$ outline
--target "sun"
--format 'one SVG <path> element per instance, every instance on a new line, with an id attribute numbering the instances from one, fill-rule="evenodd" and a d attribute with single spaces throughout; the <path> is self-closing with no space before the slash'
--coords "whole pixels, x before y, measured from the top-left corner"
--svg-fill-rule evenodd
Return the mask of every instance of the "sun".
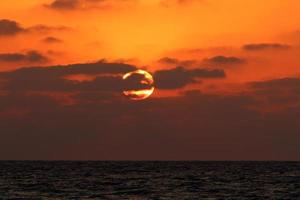
<path id="1" fill-rule="evenodd" d="M 154 85 L 154 81 L 153 76 L 148 72 L 140 69 L 135 71 L 127 73 L 123 76 L 123 80 L 125 85 L 125 89 L 123 90 L 123 94 L 127 97 L 132 100 L 143 100 L 149 97 L 153 94 L 155 88 Z"/>

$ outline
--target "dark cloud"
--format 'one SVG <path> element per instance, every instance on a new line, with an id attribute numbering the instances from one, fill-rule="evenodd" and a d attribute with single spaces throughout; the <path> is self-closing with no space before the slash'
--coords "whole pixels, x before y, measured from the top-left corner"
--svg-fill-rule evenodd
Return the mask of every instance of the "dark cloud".
<path id="1" fill-rule="evenodd" d="M 80 159 L 89 160 L 181 160 L 299 160 L 300 151 L 299 146 L 299 130 L 300 106 L 278 113 L 272 113 L 262 116 L 256 111 L 249 108 L 257 103 L 252 97 L 244 94 L 226 95 L 209 95 L 194 91 L 178 97 L 154 98 L 140 102 L 130 101 L 118 98 L 112 101 L 102 101 L 102 93 L 84 92 L 76 95 L 74 104 L 64 105 L 52 98 L 43 95 L 19 93 L 12 92 L 4 97 L 0 98 L 0 159 L 70 159 L 76 160 Z M 15 110 L 19 111 L 17 116 Z"/>
<path id="2" fill-rule="evenodd" d="M 78 7 L 80 2 L 79 0 L 56 0 L 54 1 L 48 6 L 54 9 L 74 9 Z"/>
<path id="3" fill-rule="evenodd" d="M 69 11 L 81 9 L 79 10 L 85 10 L 93 8 L 104 8 L 112 3 L 119 3 L 117 4 L 132 2 L 136 2 L 132 0 L 54 0 L 52 3 L 48 4 L 45 5 L 45 7 L 56 10 L 65 11 Z"/>
<path id="4" fill-rule="evenodd" d="M 254 82 L 250 83 L 250 85 L 254 90 L 255 94 L 260 97 L 263 97 L 264 100 L 270 102 L 268 103 L 272 106 L 274 103 L 279 104 L 282 106 L 294 106 L 294 104 L 299 104 L 300 106 L 300 78 L 298 77 L 288 77 L 286 78 L 276 79 L 264 81 Z"/>
<path id="5" fill-rule="evenodd" d="M 198 78 L 224 78 L 226 73 L 222 70 L 214 69 L 213 70 L 207 69 L 185 69 L 182 67 L 178 67 L 173 69 L 167 70 L 160 70 L 155 72 L 154 74 L 154 78 L 156 82 L 156 87 L 160 89 L 174 89 L 183 87 L 191 83 L 196 83 Z"/>
<path id="6" fill-rule="evenodd" d="M 161 0 L 160 3 L 163 6 L 168 7 L 174 5 L 187 5 L 194 2 L 204 2 L 204 0 Z"/>
<path id="7" fill-rule="evenodd" d="M 96 102 L 102 102 L 109 101 L 109 102 L 120 99 L 120 94 L 114 92 L 108 91 L 82 91 L 71 96 L 77 103 L 85 103 L 83 104 L 89 103 L 93 104 Z"/>
<path id="8" fill-rule="evenodd" d="M 12 36 L 16 35 L 20 33 L 37 32 L 45 33 L 53 31 L 64 31 L 71 30 L 71 28 L 64 26 L 60 26 L 56 27 L 44 25 L 41 24 L 26 28 L 22 27 L 18 22 L 12 20 L 6 19 L 1 19 L 0 22 L 0 36 Z"/>
<path id="9" fill-rule="evenodd" d="M 158 62 L 165 64 L 169 64 L 178 65 L 178 64 L 180 61 L 178 59 L 174 58 L 166 57 L 164 57 L 158 60 Z"/>
<path id="10" fill-rule="evenodd" d="M 9 90 L 28 91 L 61 91 L 65 92 L 78 91 L 108 91 L 120 93 L 125 89 L 145 89 L 150 86 L 136 83 L 140 83 L 143 77 L 138 75 L 126 81 L 121 80 L 124 73 L 136 70 L 135 66 L 119 63 L 107 63 L 104 61 L 94 63 L 76 64 L 65 66 L 35 67 L 22 68 L 15 71 L 0 73 L 0 78 L 7 80 L 5 87 Z M 159 70 L 154 73 L 155 84 L 158 89 L 177 89 L 185 86 L 191 83 L 196 83 L 201 78 L 224 78 L 226 73 L 222 70 L 214 69 L 186 69 L 182 67 L 179 67 L 168 70 Z M 95 78 L 91 80 L 79 81 L 65 78 L 71 75 L 82 75 L 82 74 L 94 76 Z M 14 58 L 14 60 L 18 59 L 20 60 L 24 59 L 21 55 L 21 58 Z"/>
<path id="11" fill-rule="evenodd" d="M 258 44 L 248 44 L 243 46 L 243 49 L 249 51 L 267 50 L 272 50 L 272 49 L 276 50 L 289 49 L 290 47 L 289 45 L 276 43 L 260 43 Z"/>
<path id="12" fill-rule="evenodd" d="M 28 31 L 35 32 L 45 33 L 53 31 L 68 31 L 72 30 L 71 28 L 64 26 L 49 26 L 41 24 L 40 24 L 38 25 L 37 25 L 27 28 Z"/>
<path id="13" fill-rule="evenodd" d="M 33 63 L 44 62 L 48 61 L 48 58 L 39 52 L 37 51 L 29 51 L 26 53 L 4 53 L 0 54 L 0 61 L 5 62 L 29 62 Z"/>
<path id="14" fill-rule="evenodd" d="M 64 43 L 63 42 L 61 39 L 54 37 L 49 36 L 49 37 L 44 38 L 42 41 L 42 42 L 50 44 L 60 43 Z"/>
<path id="15" fill-rule="evenodd" d="M 0 78 L 7 80 L 7 83 L 4 87 L 9 90 L 18 91 L 61 91 L 65 92 L 70 91 L 104 91 L 121 92 L 124 87 L 121 75 L 127 72 L 137 69 L 133 66 L 124 64 L 114 63 L 105 63 L 104 61 L 100 61 L 95 63 L 76 64 L 65 66 L 36 67 L 31 67 L 19 69 L 15 71 L 9 72 L 4 72 L 0 73 Z M 83 82 L 71 80 L 66 79 L 65 76 L 75 74 L 100 75 L 91 81 L 83 81 Z"/>
<path id="16" fill-rule="evenodd" d="M 287 99 L 280 99 L 268 98 L 267 105 L 279 105 L 293 103 L 291 107 L 286 107 L 279 112 L 270 112 L 262 114 L 260 110 L 261 101 L 253 91 L 264 97 L 271 93 L 275 96 L 283 96 L 282 90 L 272 90 L 276 88 L 297 88 L 299 84 L 299 78 L 288 78 L 250 83 L 252 91 L 240 93 L 222 94 L 206 94 L 197 90 L 184 92 L 181 96 L 158 98 L 151 98 L 144 101 L 131 101 L 120 96 L 121 87 L 121 75 L 129 71 L 136 70 L 135 66 L 117 63 L 107 63 L 103 61 L 95 63 L 79 64 L 64 66 L 38 67 L 30 67 L 8 72 L 0 72 L 0 79 L 5 80 L 0 92 L 0 159 L 29 159 L 112 160 L 259 160 L 300 160 L 299 142 L 300 138 L 299 131 L 300 105 L 294 102 L 300 102 L 299 90 L 289 89 L 294 94 Z M 186 69 L 178 67 L 170 70 L 162 70 L 155 72 L 154 76 L 161 85 L 166 88 L 176 88 L 172 83 L 179 81 L 178 88 L 199 78 L 225 77 L 224 72 L 220 70 L 196 69 Z M 92 81 L 72 81 L 62 78 L 71 74 L 81 74 L 100 75 Z"/>
<path id="17" fill-rule="evenodd" d="M 11 20 L 5 19 L 1 19 L 0 22 L 0 36 L 8 36 L 15 35 L 17 34 L 25 31 L 25 29 L 20 26 L 17 22 Z"/>
<path id="18" fill-rule="evenodd" d="M 274 79 L 270 80 L 253 82 L 249 83 L 252 94 L 253 92 L 253 97 L 258 100 L 257 107 L 259 107 L 266 112 L 277 110 L 278 111 L 300 106 L 300 77 L 288 77 L 286 78 Z"/>
<path id="19" fill-rule="evenodd" d="M 149 89 L 153 87 L 151 81 L 145 79 L 144 75 L 140 74 L 132 74 L 129 79 L 128 77 L 123 83 L 125 90 L 130 90 L 145 89 Z"/>
<path id="20" fill-rule="evenodd" d="M 300 88 L 300 78 L 298 77 L 288 77 L 286 78 L 274 79 L 266 81 L 256 82 L 252 82 L 251 85 L 256 88 L 262 88 L 266 89 L 275 88 Z"/>
<path id="21" fill-rule="evenodd" d="M 174 58 L 168 57 L 164 57 L 160 59 L 159 58 L 158 62 L 164 64 L 170 65 L 181 66 L 191 66 L 196 64 L 198 62 L 195 60 L 181 60 Z"/>
<path id="22" fill-rule="evenodd" d="M 206 59 L 203 61 L 211 64 L 222 65 L 230 65 L 241 64 L 245 63 L 245 60 L 237 57 L 231 57 L 230 55 L 230 57 L 219 55 L 220 56 L 211 57 L 213 58 Z"/>

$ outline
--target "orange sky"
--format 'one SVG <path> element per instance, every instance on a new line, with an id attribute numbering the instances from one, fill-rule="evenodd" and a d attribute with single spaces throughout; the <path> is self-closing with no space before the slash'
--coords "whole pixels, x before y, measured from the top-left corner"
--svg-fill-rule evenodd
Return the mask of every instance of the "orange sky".
<path id="1" fill-rule="evenodd" d="M 69 9 L 56 7 L 50 8 L 51 3 L 56 2 L 51 0 L 20 0 L 17 4 L 12 1 L 0 1 L 0 18 L 14 20 L 25 29 L 41 24 L 51 27 L 67 27 L 66 30 L 34 31 L 19 34 L 13 37 L 0 37 L 1 44 L 0 53 L 7 53 L 25 52 L 31 50 L 39 51 L 51 59 L 39 65 L 62 64 L 96 61 L 103 58 L 109 61 L 122 61 L 135 64 L 151 71 L 171 67 L 157 62 L 161 57 L 171 57 L 180 60 L 197 60 L 196 64 L 187 67 L 197 67 L 210 65 L 201 61 L 219 55 L 237 57 L 247 61 L 239 67 L 227 66 L 225 70 L 227 74 L 226 83 L 236 83 L 270 79 L 278 77 L 293 76 L 299 76 L 300 68 L 294 64 L 298 59 L 300 39 L 299 31 L 300 27 L 300 2 L 296 0 L 268 0 L 261 2 L 249 0 L 242 1 L 236 0 L 221 1 L 217 0 L 191 0 L 187 1 L 165 0 L 131 0 L 125 1 L 113 0 L 100 2 L 85 0 L 78 1 L 77 5 Z M 291 46 L 290 50 L 246 51 L 241 47 L 246 44 L 259 44 L 262 43 L 276 43 Z M 32 64 L 30 63 L 4 63 L 1 71 Z M 41 41 L 46 37 L 55 37 L 61 42 L 46 43 Z M 214 66 L 213 67 L 224 68 L 224 66 Z"/>
<path id="2" fill-rule="evenodd" d="M 176 1 L 166 1 L 162 3 L 158 0 L 135 0 L 122 2 L 114 0 L 109 1 L 108 5 L 97 8 L 90 7 L 71 10 L 52 10 L 43 6 L 53 1 L 29 0 L 20 0 L 17 4 L 12 1 L 0 1 L 0 7 L 1 17 L 15 20 L 25 27 L 41 24 L 56 26 L 68 26 L 74 30 L 69 33 L 52 33 L 67 42 L 62 46 L 48 47 L 42 46 L 39 42 L 40 35 L 31 35 L 16 39 L 19 45 L 13 46 L 1 45 L 1 52 L 32 48 L 37 50 L 46 48 L 64 51 L 70 56 L 69 60 L 80 61 L 102 57 L 111 59 L 130 58 L 136 58 L 145 63 L 152 61 L 169 52 L 185 48 L 207 48 L 223 46 L 238 47 L 246 43 L 275 42 L 294 42 L 283 36 L 291 34 L 299 29 L 300 13 L 299 14 L 300 2 L 296 0 L 267 0 L 260 3 L 256 1 L 248 0 L 243 1 L 235 0 L 220 1 L 216 0 L 196 0 L 183 3 L 176 3 Z M 63 57 L 55 59 L 64 61 Z"/>

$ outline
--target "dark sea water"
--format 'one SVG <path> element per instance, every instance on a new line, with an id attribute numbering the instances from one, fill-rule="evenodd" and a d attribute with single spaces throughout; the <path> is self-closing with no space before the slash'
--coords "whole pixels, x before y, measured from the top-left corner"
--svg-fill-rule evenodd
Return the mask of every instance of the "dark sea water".
<path id="1" fill-rule="evenodd" d="M 78 162 L 58 161 L 54 162 L 40 161 L 2 161 L 0 164 L 0 199 L 130 199 L 134 200 L 151 199 L 260 199 L 300 199 L 300 162 Z"/>

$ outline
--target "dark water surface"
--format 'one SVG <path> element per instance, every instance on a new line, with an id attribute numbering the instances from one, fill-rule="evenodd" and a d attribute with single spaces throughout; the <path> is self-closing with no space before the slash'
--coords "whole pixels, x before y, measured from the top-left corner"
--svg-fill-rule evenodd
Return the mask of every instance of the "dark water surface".
<path id="1" fill-rule="evenodd" d="M 100 162 L 77 162 L 59 161 L 53 162 L 43 161 L 2 161 L 0 164 L 0 199 L 116 199 L 206 199 L 300 199 L 300 162 Z"/>

